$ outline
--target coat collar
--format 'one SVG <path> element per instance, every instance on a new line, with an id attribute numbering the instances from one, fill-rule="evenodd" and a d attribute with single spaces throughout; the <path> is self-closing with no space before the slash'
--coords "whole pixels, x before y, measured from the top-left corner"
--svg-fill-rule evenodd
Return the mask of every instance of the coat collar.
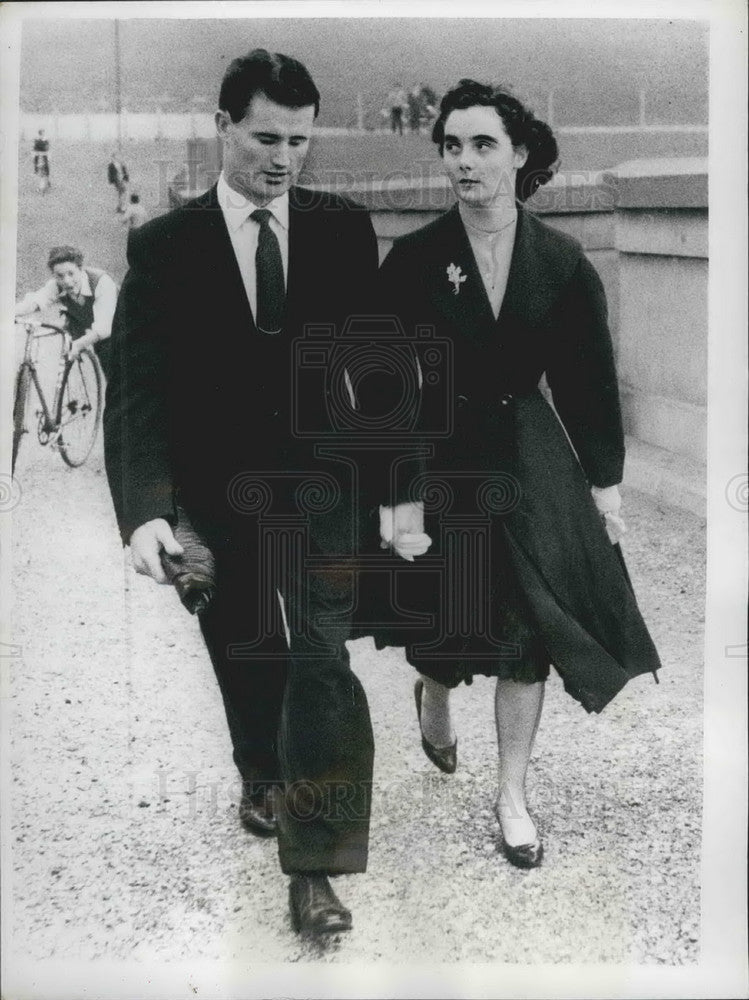
<path id="1" fill-rule="evenodd" d="M 198 259 L 211 276 L 212 288 L 217 300 L 229 305 L 230 309 L 240 317 L 240 326 L 254 328 L 254 321 L 241 274 L 231 241 L 225 218 L 219 203 L 216 183 L 209 190 L 184 206 L 182 210 L 190 221 L 190 255 Z"/>
<path id="2" fill-rule="evenodd" d="M 497 325 L 501 329 L 519 324 L 536 325 L 548 311 L 573 271 L 577 258 L 568 241 L 547 227 L 525 209 L 519 206 L 515 240 L 506 290 L 499 317 L 495 320 L 468 237 L 456 204 L 434 226 L 430 247 L 431 294 L 436 305 L 460 330 L 473 337 L 495 335 Z M 458 268 L 466 280 L 456 287 L 447 275 L 451 264 Z"/>

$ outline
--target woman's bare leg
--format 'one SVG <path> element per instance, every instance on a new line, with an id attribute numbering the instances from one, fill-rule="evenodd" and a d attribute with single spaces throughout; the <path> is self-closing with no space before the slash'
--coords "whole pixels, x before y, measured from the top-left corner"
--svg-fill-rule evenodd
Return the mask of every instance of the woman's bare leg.
<path id="1" fill-rule="evenodd" d="M 423 735 L 427 741 L 437 748 L 445 748 L 452 745 L 455 741 L 455 734 L 452 726 L 450 710 L 450 689 L 428 677 L 420 675 L 423 685 L 421 701 L 421 726 Z"/>
<path id="2" fill-rule="evenodd" d="M 545 682 L 529 684 L 498 678 L 495 695 L 495 708 L 499 761 L 499 794 L 496 805 L 505 840 L 509 845 L 514 846 L 533 843 L 537 837 L 536 828 L 527 811 L 525 796 L 525 783 L 528 764 L 539 722 L 544 698 Z"/>

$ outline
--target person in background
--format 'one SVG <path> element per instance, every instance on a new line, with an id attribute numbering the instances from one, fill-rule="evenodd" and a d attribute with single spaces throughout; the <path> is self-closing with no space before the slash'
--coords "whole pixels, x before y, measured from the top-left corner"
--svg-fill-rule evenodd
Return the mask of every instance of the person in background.
<path id="1" fill-rule="evenodd" d="M 64 245 L 51 248 L 47 263 L 52 276 L 38 291 L 29 293 L 15 305 L 15 316 L 20 317 L 39 311 L 57 308 L 64 318 L 64 324 L 73 339 L 70 356 L 75 357 L 86 347 L 93 347 L 106 377 L 109 372 L 109 342 L 119 289 L 112 278 L 100 268 L 84 267 L 83 252 L 72 246 Z"/>
<path id="2" fill-rule="evenodd" d="M 140 202 L 140 196 L 134 193 L 130 195 L 128 207 L 123 211 L 121 222 L 130 229 L 136 229 L 148 220 L 148 215 L 144 207 Z"/>
<path id="3" fill-rule="evenodd" d="M 34 173 L 37 177 L 39 192 L 44 194 L 51 188 L 50 176 L 49 155 L 50 145 L 49 141 L 46 137 L 44 129 L 39 129 L 37 137 L 34 141 L 33 146 L 33 163 Z"/>
<path id="4" fill-rule="evenodd" d="M 422 90 L 421 85 L 415 85 L 408 93 L 407 97 L 408 107 L 408 124 L 411 132 L 416 133 L 419 131 L 422 117 Z"/>
<path id="5" fill-rule="evenodd" d="M 438 100 L 437 95 L 433 88 L 426 84 L 421 84 L 420 89 L 422 121 L 428 124 L 433 123 L 437 116 L 437 108 Z"/>
<path id="6" fill-rule="evenodd" d="M 402 85 L 398 82 L 388 95 L 387 104 L 387 109 L 389 113 L 391 131 L 402 136 L 404 131 L 403 126 L 404 113 L 408 110 L 408 96 Z"/>
<path id="7" fill-rule="evenodd" d="M 128 171 L 117 150 L 112 152 L 107 171 L 108 183 L 115 187 L 118 199 L 115 211 L 120 214 L 125 211 L 129 177 Z"/>

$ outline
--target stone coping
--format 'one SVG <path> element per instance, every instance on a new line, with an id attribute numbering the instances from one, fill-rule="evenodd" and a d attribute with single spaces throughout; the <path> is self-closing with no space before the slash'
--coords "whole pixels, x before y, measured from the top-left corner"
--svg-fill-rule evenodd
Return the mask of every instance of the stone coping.
<path id="1" fill-rule="evenodd" d="M 597 213 L 609 213 L 617 209 L 654 209 L 663 208 L 708 209 L 708 170 L 706 158 L 664 158 L 627 161 L 610 170 L 559 172 L 548 185 L 541 186 L 527 204 L 535 213 L 554 215 Z M 419 177 L 402 176 L 353 182 L 344 177 L 330 183 L 304 185 L 312 188 L 346 194 L 371 212 L 427 212 L 444 211 L 454 204 L 455 198 L 446 175 Z M 194 193 L 185 191 L 186 171 L 181 172 L 172 184 L 182 201 L 202 192 L 211 183 L 203 166 L 198 164 L 195 175 L 196 189 Z"/>
<path id="2" fill-rule="evenodd" d="M 708 209 L 708 158 L 659 158 L 627 161 L 607 173 L 608 182 L 616 189 L 616 204 L 619 209 L 648 209 L 669 208 Z"/>
<path id="3" fill-rule="evenodd" d="M 567 214 L 611 212 L 616 209 L 663 208 L 708 209 L 708 158 L 690 158 L 647 159 L 627 161 L 610 170 L 559 172 L 548 185 L 541 186 L 527 204 L 537 214 Z M 371 211 L 438 211 L 451 207 L 455 199 L 446 176 L 415 178 L 401 177 L 350 183 L 320 184 L 319 188 L 347 194 Z"/>
<path id="4" fill-rule="evenodd" d="M 372 212 L 431 212 L 445 210 L 454 204 L 455 198 L 446 175 L 410 178 L 401 177 L 378 180 L 312 185 L 315 189 L 333 191 L 346 195 Z M 528 202 L 528 207 L 538 214 L 566 214 L 614 211 L 615 187 L 605 171 L 580 171 L 557 174 L 549 184 L 542 186 Z"/>

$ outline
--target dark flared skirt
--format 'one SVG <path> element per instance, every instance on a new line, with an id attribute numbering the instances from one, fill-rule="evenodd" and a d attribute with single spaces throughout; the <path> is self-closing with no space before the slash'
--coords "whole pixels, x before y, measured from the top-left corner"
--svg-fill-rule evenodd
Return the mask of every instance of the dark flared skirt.
<path id="1" fill-rule="evenodd" d="M 412 564 L 401 563 L 391 589 L 391 622 L 372 630 L 377 645 L 404 645 L 408 660 L 421 672 L 452 687 L 480 673 L 530 682 L 545 679 L 550 662 L 561 676 L 567 691 L 589 711 L 600 711 L 633 676 L 658 670 L 661 664 L 635 598 L 620 549 L 610 543 L 581 468 L 558 419 L 539 391 L 516 400 L 513 416 L 515 444 L 513 466 L 492 470 L 490 461 L 436 464 L 426 480 L 427 530 L 435 541 L 429 553 Z"/>

